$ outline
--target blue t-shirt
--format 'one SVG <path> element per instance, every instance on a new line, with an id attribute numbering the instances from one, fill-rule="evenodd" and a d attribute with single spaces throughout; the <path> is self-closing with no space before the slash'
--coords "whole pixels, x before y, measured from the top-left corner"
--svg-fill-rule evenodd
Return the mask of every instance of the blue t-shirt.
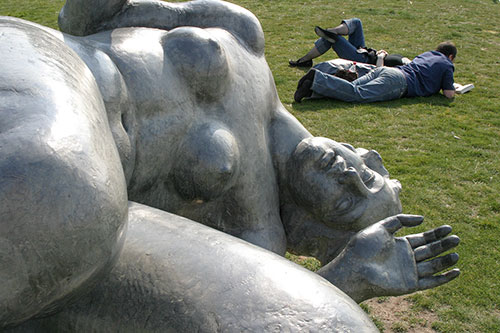
<path id="1" fill-rule="evenodd" d="M 407 85 L 407 97 L 420 96 L 430 96 L 442 90 L 454 90 L 453 84 L 454 82 L 453 76 L 454 68 L 453 64 L 445 55 L 438 51 L 428 51 L 418 56 L 409 64 L 397 67 L 405 74 Z"/>

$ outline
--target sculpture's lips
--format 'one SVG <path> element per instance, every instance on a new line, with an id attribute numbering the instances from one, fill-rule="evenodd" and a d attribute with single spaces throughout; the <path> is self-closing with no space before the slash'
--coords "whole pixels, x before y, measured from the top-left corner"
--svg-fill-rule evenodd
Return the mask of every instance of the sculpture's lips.
<path id="1" fill-rule="evenodd" d="M 378 192 L 384 187 L 385 183 L 384 177 L 375 172 L 368 172 L 365 180 L 362 179 L 358 171 L 353 167 L 349 167 L 344 174 L 349 178 L 353 179 L 353 182 L 357 187 L 360 192 L 364 195 L 374 194 Z"/>
<path id="2" fill-rule="evenodd" d="M 364 184 L 369 188 L 371 188 L 372 187 L 374 182 L 375 182 L 375 177 L 376 177 L 374 173 L 372 172 L 366 174 L 369 176 L 365 177 L 366 179 L 367 180 L 363 180 Z"/>
<path id="3" fill-rule="evenodd" d="M 362 194 L 366 195 L 371 193 L 375 193 L 381 190 L 384 185 L 384 177 L 368 169 L 360 171 L 351 166 L 349 168 L 344 158 L 339 154 L 335 152 L 336 154 L 328 153 L 323 157 L 323 161 L 328 160 L 326 166 L 328 173 L 339 177 L 339 183 L 346 183 L 349 179 L 353 181 Z"/>

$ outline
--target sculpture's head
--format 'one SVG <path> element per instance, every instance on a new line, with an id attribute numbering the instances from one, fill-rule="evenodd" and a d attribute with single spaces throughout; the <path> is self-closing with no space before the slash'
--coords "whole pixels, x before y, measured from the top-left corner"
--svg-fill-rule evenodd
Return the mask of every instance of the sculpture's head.
<path id="1" fill-rule="evenodd" d="M 390 179 L 389 174 L 383 165 L 380 155 L 375 151 L 368 151 L 364 149 L 355 149 L 350 145 L 338 143 L 330 139 L 318 137 L 311 137 L 303 140 L 299 143 L 290 158 L 287 165 L 288 175 L 288 185 L 290 193 L 296 204 L 310 213 L 315 219 L 336 230 L 357 231 L 386 217 L 400 213 L 402 208 L 399 198 L 401 187 L 399 181 Z"/>

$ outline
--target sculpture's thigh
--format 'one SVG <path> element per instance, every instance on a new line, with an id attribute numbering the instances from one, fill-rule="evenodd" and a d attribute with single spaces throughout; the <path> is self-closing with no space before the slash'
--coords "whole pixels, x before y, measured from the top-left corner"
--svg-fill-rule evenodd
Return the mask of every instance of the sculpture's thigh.
<path id="1" fill-rule="evenodd" d="M 17 324 L 33 316 L 52 312 L 72 298 L 85 291 L 107 271 L 121 248 L 127 213 L 126 190 L 122 168 L 109 128 L 103 103 L 94 79 L 86 65 L 62 42 L 37 26 L 20 20 L 0 18 L 0 53 L 2 57 L 0 64 L 0 282 L 0 328 Z"/>

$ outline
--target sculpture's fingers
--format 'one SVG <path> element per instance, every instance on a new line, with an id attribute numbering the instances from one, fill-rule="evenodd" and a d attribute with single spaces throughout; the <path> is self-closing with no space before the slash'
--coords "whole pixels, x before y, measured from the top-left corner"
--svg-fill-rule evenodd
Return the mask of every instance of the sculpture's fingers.
<path id="1" fill-rule="evenodd" d="M 454 279 L 460 274 L 460 270 L 457 268 L 454 269 L 438 276 L 426 277 L 419 279 L 419 290 L 421 290 L 433 288 L 449 282 Z"/>
<path id="2" fill-rule="evenodd" d="M 422 233 L 405 236 L 409 242 L 413 249 L 423 245 L 434 242 L 435 241 L 441 239 L 446 236 L 453 230 L 449 225 L 444 225 L 437 228 Z"/>
<path id="3" fill-rule="evenodd" d="M 424 217 L 420 215 L 401 214 L 397 215 L 397 216 L 402 225 L 406 227 L 412 227 L 420 225 L 423 221 Z"/>
<path id="4" fill-rule="evenodd" d="M 417 265 L 417 270 L 419 278 L 431 276 L 457 263 L 459 257 L 457 253 L 452 253 L 447 255 L 433 259 L 428 261 L 420 262 Z"/>
<path id="5" fill-rule="evenodd" d="M 388 232 L 393 234 L 401 228 L 402 226 L 411 227 L 419 225 L 423 220 L 423 216 L 418 215 L 401 214 L 389 217 L 383 220 L 381 223 L 386 229 Z"/>
<path id="6" fill-rule="evenodd" d="M 399 219 L 398 216 L 392 216 L 385 219 L 380 222 L 383 227 L 390 233 L 393 234 L 397 231 L 402 227 L 402 224 Z"/>
<path id="7" fill-rule="evenodd" d="M 417 248 L 414 251 L 415 258 L 417 262 L 419 262 L 436 256 L 458 245 L 460 241 L 459 236 L 453 235 L 437 241 Z"/>

